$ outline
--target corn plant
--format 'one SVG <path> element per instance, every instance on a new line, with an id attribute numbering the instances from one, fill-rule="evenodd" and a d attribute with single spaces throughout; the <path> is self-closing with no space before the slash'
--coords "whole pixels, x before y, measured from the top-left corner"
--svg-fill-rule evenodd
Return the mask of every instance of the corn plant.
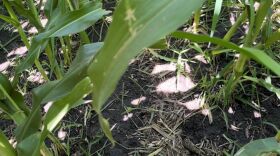
<path id="1" fill-rule="evenodd" d="M 89 43 L 84 30 L 109 12 L 100 8 L 100 3 L 85 1 L 81 4 L 77 6 L 72 6 L 74 1 L 60 1 L 50 0 L 46 2 L 44 11 L 49 20 L 47 24 L 44 28 L 40 23 L 38 11 L 33 1 L 3 1 L 9 13 L 10 17 L 2 15 L 2 19 L 14 25 L 18 30 L 21 36 L 22 40 L 29 49 L 28 55 L 16 68 L 16 76 L 12 84 L 5 75 L 1 74 L 1 109 L 13 119 L 17 125 L 16 133 L 17 144 L 15 148 L 9 144 L 6 137 L 1 133 L 1 154 L 6 155 L 39 155 L 39 153 L 46 155 L 51 155 L 51 152 L 44 143 L 46 137 L 53 138 L 52 131 L 67 112 L 72 108 L 78 106 L 83 103 L 83 97 L 93 92 L 94 98 L 93 108 L 99 116 L 99 120 L 102 128 L 109 139 L 114 143 L 109 127 L 108 121 L 102 117 L 101 111 L 101 107 L 112 92 L 119 78 L 126 68 L 129 60 L 140 52 L 143 47 L 148 47 L 166 35 L 173 31 L 187 20 L 191 15 L 193 11 L 200 7 L 203 1 L 194 1 L 194 5 L 185 10 L 185 6 L 190 2 L 185 0 L 167 1 L 131 1 L 125 0 L 120 3 L 113 18 L 114 19 L 105 41 L 106 44 L 100 43 L 96 43 L 81 45 L 76 57 L 70 66 L 69 70 L 61 78 L 59 71 L 55 74 L 58 80 L 50 81 L 32 90 L 33 96 L 31 111 L 23 102 L 23 96 L 17 92 L 15 88 L 20 73 L 35 64 L 48 81 L 48 78 L 42 68 L 38 59 L 41 52 L 45 50 L 49 60 L 50 64 L 53 63 L 54 71 L 57 64 L 52 51 L 54 45 L 52 40 L 56 38 L 67 39 L 72 34 L 79 33 L 83 43 Z M 20 25 L 14 9 L 28 19 L 39 31 L 38 35 L 33 37 L 30 44 Z M 49 102 L 53 102 L 51 108 L 42 116 L 41 111 L 41 104 L 45 104 Z M 176 17 L 177 13 L 170 14 L 169 11 L 179 8 L 181 16 Z M 125 58 L 118 66 L 114 65 L 122 58 Z M 153 6 L 152 10 L 145 9 L 147 5 Z M 162 25 L 158 32 L 153 31 Z M 172 19 L 176 19 L 173 23 L 168 23 Z M 109 59 L 112 63 L 104 64 Z M 69 3 L 69 7 L 64 7 L 68 5 L 64 5 Z M 115 52 L 111 52 L 112 47 Z M 152 31 L 154 35 L 150 35 Z"/>
<path id="2" fill-rule="evenodd" d="M 244 16 L 240 23 L 246 20 L 246 16 L 250 17 L 251 34 L 242 48 L 226 39 L 221 39 L 209 36 L 175 31 L 191 17 L 196 10 L 196 17 L 199 17 L 198 9 L 202 7 L 205 0 L 121 0 L 114 13 L 112 22 L 105 39 L 104 43 L 91 43 L 85 30 L 110 12 L 101 8 L 101 2 L 85 0 L 81 1 L 75 0 L 48 0 L 43 4 L 42 0 L 37 6 L 32 0 L 23 1 L 19 0 L 10 1 L 2 0 L 10 16 L 1 15 L 0 18 L 17 28 L 23 42 L 29 50 L 25 59 L 17 66 L 14 80 L 11 83 L 5 75 L 0 74 L 0 109 L 7 114 L 17 125 L 15 132 L 17 143 L 15 147 L 10 144 L 6 136 L 0 131 L 0 155 L 49 155 L 53 155 L 52 151 L 45 145 L 45 138 L 55 140 L 52 132 L 69 110 L 82 104 L 85 96 L 92 94 L 92 109 L 97 113 L 101 128 L 112 143 L 116 143 L 111 134 L 109 122 L 102 116 L 102 107 L 113 92 L 119 80 L 128 66 L 130 60 L 137 55 L 145 48 L 152 46 L 167 35 L 178 38 L 187 39 L 195 43 L 208 42 L 233 50 L 241 55 L 233 71 L 233 79 L 228 81 L 236 82 L 241 76 L 244 70 L 244 65 L 249 59 L 253 59 L 262 64 L 280 77 L 280 65 L 265 53 L 264 48 L 255 48 L 252 44 L 261 28 L 264 15 L 271 5 L 271 1 L 262 1 L 262 9 L 257 10 L 257 20 L 253 20 L 252 1 L 245 4 Z M 21 73 L 34 64 L 48 82 L 32 90 L 32 106 L 31 110 L 23 101 L 23 96 L 16 89 Z M 68 71 L 64 73 L 55 57 L 57 53 L 55 39 L 59 40 L 61 44 L 66 46 L 64 57 L 70 65 Z M 30 42 L 19 23 L 18 13 L 38 29 L 38 34 L 32 37 Z M 39 60 L 39 56 L 43 51 L 47 55 L 51 68 L 55 72 L 56 80 L 51 80 L 44 70 Z M 71 49 L 70 44 L 72 34 L 79 34 L 81 41 L 80 47 L 73 61 L 71 61 Z M 48 18 L 48 22 L 44 27 L 40 22 L 40 6 L 44 6 L 44 15 Z M 280 37 L 271 35 L 265 42 L 264 47 L 268 47 Z M 41 107 L 47 103 L 51 103 L 51 107 L 45 114 L 41 114 Z M 233 27 L 231 32 L 233 33 L 238 25 Z M 226 38 L 231 38 L 232 34 L 228 34 Z M 273 145 L 278 145 L 274 140 Z"/>

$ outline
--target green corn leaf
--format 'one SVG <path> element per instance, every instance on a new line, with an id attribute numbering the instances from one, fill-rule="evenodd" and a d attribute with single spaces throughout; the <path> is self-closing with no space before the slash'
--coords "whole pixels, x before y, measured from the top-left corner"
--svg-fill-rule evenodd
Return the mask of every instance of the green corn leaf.
<path id="1" fill-rule="evenodd" d="M 41 125 L 40 108 L 40 102 L 43 98 L 50 90 L 54 89 L 58 82 L 59 81 L 54 81 L 50 83 L 44 85 L 37 88 L 33 91 L 34 95 L 35 106 L 32 110 L 30 115 L 24 124 L 20 125 L 16 132 L 17 136 L 17 140 L 19 140 L 19 151 L 26 155 L 37 155 L 41 145 L 48 134 L 58 123 L 69 110 L 80 103 L 83 97 L 91 92 L 92 88 L 91 82 L 89 78 L 85 78 L 84 80 L 80 81 L 80 83 L 76 85 L 73 89 L 69 94 L 69 95 L 53 103 L 52 107 L 50 109 L 47 113 L 45 117 L 45 128 L 43 132 L 37 135 L 39 129 Z M 27 148 L 30 146 L 24 145 L 28 142 L 33 147 L 31 151 Z"/>
<path id="2" fill-rule="evenodd" d="M 20 23 L 19 23 L 15 20 L 10 17 L 0 14 L 0 19 L 1 19 L 8 23 L 14 25 L 12 26 L 16 27 L 20 26 Z"/>
<path id="3" fill-rule="evenodd" d="M 149 49 L 163 50 L 168 48 L 168 46 L 166 40 L 167 39 L 162 39 L 160 40 L 148 48 L 151 48 Z"/>
<path id="4" fill-rule="evenodd" d="M 147 0 L 143 1 L 135 0 L 123 0 L 117 7 L 113 17 L 113 21 L 106 37 L 105 42 L 103 47 L 94 60 L 89 69 L 88 72 L 94 84 L 94 102 L 93 107 L 99 113 L 102 106 L 114 90 L 118 81 L 128 65 L 130 60 L 138 54 L 143 48 L 151 46 L 166 35 L 173 31 L 189 19 L 193 11 L 197 10 L 202 4 L 204 0 Z"/>
<path id="5" fill-rule="evenodd" d="M 218 23 L 221 10 L 222 6 L 223 0 L 216 0 L 215 4 L 214 15 L 213 13 L 212 23 L 210 36 L 213 37 L 217 24 Z"/>
<path id="6" fill-rule="evenodd" d="M 55 18 L 55 21 L 51 22 L 51 21 L 49 22 L 55 24 L 54 26 L 44 32 L 40 34 L 36 37 L 37 40 L 41 40 L 45 38 L 54 37 L 61 37 L 66 35 L 73 34 L 80 32 L 84 30 L 95 23 L 96 21 L 100 19 L 105 15 L 109 13 L 109 11 L 106 11 L 101 8 L 101 3 L 95 4 L 97 3 L 92 3 L 87 6 L 78 10 L 77 10 L 63 14 L 62 13 L 60 17 Z"/>
<path id="7" fill-rule="evenodd" d="M 275 42 L 279 40 L 280 40 L 280 29 L 278 29 L 278 31 L 272 33 L 272 34 L 268 39 L 265 44 L 265 47 L 269 47 L 270 46 Z"/>
<path id="8" fill-rule="evenodd" d="M 13 90 L 10 94 L 14 101 L 20 109 L 22 111 L 27 115 L 31 112 L 30 111 L 26 104 L 24 102 L 24 98 L 22 94 L 20 92 Z"/>
<path id="9" fill-rule="evenodd" d="M 17 140 L 21 141 L 22 140 L 35 132 L 37 132 L 41 124 L 40 121 L 41 117 L 40 110 L 41 103 L 43 103 L 56 100 L 68 94 L 78 82 L 80 82 L 86 75 L 86 70 L 94 56 L 101 47 L 103 43 L 93 43 L 95 44 L 84 45 L 79 51 L 77 56 L 70 67 L 69 71 L 67 72 L 65 76 L 62 80 L 52 81 L 45 84 L 33 90 L 33 107 L 31 113 L 23 124 L 19 126 L 16 132 Z"/>
<path id="10" fill-rule="evenodd" d="M 261 31 L 261 26 L 264 24 L 262 23 L 266 20 L 264 20 L 268 13 L 268 12 L 272 5 L 273 1 L 274 0 L 264 0 L 266 1 L 261 1 L 261 3 L 259 9 L 257 11 L 254 23 L 255 31 L 254 30 L 255 38 L 257 34 L 259 34 L 260 29 Z"/>
<path id="11" fill-rule="evenodd" d="M 33 107 L 29 116 L 25 119 L 24 123 L 18 126 L 16 130 L 16 137 L 18 142 L 17 149 L 19 155 L 28 156 L 32 155 L 33 156 L 37 156 L 43 142 L 40 141 L 42 135 L 39 131 L 39 130 L 41 126 L 41 105 L 40 105 L 42 100 L 50 90 L 54 88 L 58 81 L 53 81 L 53 82 L 46 84 L 32 90 L 33 100 L 32 98 Z"/>
<path id="12" fill-rule="evenodd" d="M 87 73 L 87 69 L 91 61 L 104 44 L 102 43 L 94 43 L 92 44 L 88 44 L 83 46 L 78 50 L 76 58 L 75 58 L 70 67 L 68 71 L 65 75 L 63 79 L 59 81 L 56 85 L 44 98 L 42 102 L 44 103 L 47 102 L 56 100 L 68 94 L 76 84 L 86 77 Z"/>
<path id="13" fill-rule="evenodd" d="M 104 133 L 111 142 L 112 142 L 113 146 L 115 145 L 115 140 L 113 138 L 112 134 L 110 130 L 110 126 L 108 120 L 106 120 L 101 114 L 97 117 L 99 118 L 99 122 Z"/>
<path id="14" fill-rule="evenodd" d="M 64 0 L 49 0 L 45 6 L 44 10 L 48 12 L 45 13 L 50 15 L 47 15 L 48 19 L 48 23 L 46 25 L 45 30 L 48 30 L 56 25 L 56 23 L 60 17 L 61 19 L 64 13 L 64 16 L 67 12 L 69 15 L 70 10 L 67 8 L 66 1 Z"/>
<path id="15" fill-rule="evenodd" d="M 114 90 L 119 79 L 126 69 L 131 59 L 141 52 L 142 49 L 152 45 L 165 36 L 175 30 L 189 19 L 194 11 L 201 7 L 204 0 L 147 0 L 143 1 L 135 0 L 122 0 L 116 9 L 113 17 L 113 21 L 110 27 L 103 47 L 95 58 L 88 71 L 88 73 L 94 85 L 93 92 L 94 90 L 93 109 L 100 115 L 102 106 Z M 100 117 L 100 123 L 105 135 L 111 140 L 112 135 L 107 122 Z"/>
<path id="16" fill-rule="evenodd" d="M 242 48 L 238 46 L 231 42 L 225 41 L 221 39 L 213 37 L 211 37 L 203 35 L 199 35 L 183 32 L 173 32 L 171 36 L 178 38 L 187 39 L 197 42 L 210 42 L 221 46 L 227 48 L 235 50 L 253 59 L 262 64 L 269 69 L 279 76 L 280 76 L 280 64 L 267 55 L 265 52 L 257 49 L 244 47 Z"/>
<path id="17" fill-rule="evenodd" d="M 176 63 L 179 61 L 176 59 L 172 58 L 161 55 L 158 53 L 152 50 L 148 51 L 155 57 L 156 57 L 167 62 L 171 62 Z"/>
<path id="18" fill-rule="evenodd" d="M 7 100 L 4 100 L 0 101 L 0 110 L 4 112 L 6 114 L 18 125 L 24 122 L 25 116 L 23 116 L 22 111 L 17 111 L 13 108 L 11 103 Z"/>
<path id="19" fill-rule="evenodd" d="M 58 0 L 47 0 L 44 6 L 44 12 L 48 19 L 49 19 L 53 16 L 50 15 L 53 15 L 53 11 L 57 8 L 58 4 Z M 61 0 L 59 1 L 63 1 L 65 0 Z"/>
<path id="20" fill-rule="evenodd" d="M 91 92 L 92 88 L 93 87 L 89 78 L 87 76 L 86 78 L 79 82 L 72 90 L 68 95 L 61 99 L 53 103 L 49 110 L 48 111 L 45 116 L 44 124 L 45 130 L 52 131 L 60 121 L 73 106 L 74 105 L 78 102 L 80 102 L 83 97 Z"/>
<path id="21" fill-rule="evenodd" d="M 18 1 L 16 0 L 14 1 L 9 1 L 9 4 L 12 5 L 16 12 L 20 15 L 28 19 L 31 24 L 35 26 L 38 30 L 42 29 L 42 26 L 41 25 L 36 18 L 32 13 L 30 9 L 25 8 L 22 1 Z"/>
<path id="22" fill-rule="evenodd" d="M 11 84 L 7 77 L 1 73 L 0 74 L 0 98 L 1 102 L 0 105 L 0 109 L 10 116 L 16 123 L 17 124 L 21 124 L 24 120 L 26 116 L 29 112 L 28 108 L 24 105 L 23 98 L 23 96 L 12 88 Z"/>
<path id="23" fill-rule="evenodd" d="M 17 125 L 22 124 L 24 120 L 29 113 L 29 109 L 28 108 L 24 103 L 24 99 L 22 95 L 18 92 L 17 91 L 13 91 L 9 94 L 7 94 L 4 90 L 5 96 L 7 99 L 1 101 L 0 105 L 0 109 L 10 116 Z M 1 90 L 3 89 L 0 85 Z"/>
<path id="24" fill-rule="evenodd" d="M 31 46 L 26 57 L 16 68 L 16 74 L 18 74 L 29 68 L 34 64 L 35 60 L 35 59 L 39 58 L 39 56 L 41 53 L 45 48 L 48 42 L 48 40 L 36 41 L 38 40 L 33 39 L 32 42 Z"/>
<path id="25" fill-rule="evenodd" d="M 271 78 L 269 78 L 265 80 L 260 79 L 252 77 L 246 76 L 243 77 L 248 80 L 249 80 L 258 84 L 264 87 L 268 90 L 276 94 L 279 100 L 280 98 L 280 89 L 271 84 L 271 80 L 269 81 L 267 81 Z"/>
<path id="26" fill-rule="evenodd" d="M 17 140 L 19 143 L 31 135 L 32 135 L 38 131 L 41 125 L 41 105 L 40 105 L 42 100 L 56 85 L 58 81 L 54 81 L 47 84 L 42 85 L 39 87 L 32 90 L 32 96 L 33 94 L 32 100 L 33 106 L 30 114 L 21 125 L 18 126 L 16 130 L 16 136 Z"/>
<path id="27" fill-rule="evenodd" d="M 262 154 L 273 152 L 279 154 L 280 154 L 280 145 L 273 136 L 272 138 L 260 139 L 249 143 L 240 149 L 234 156 L 262 156 Z"/>
<path id="28" fill-rule="evenodd" d="M 4 74 L 0 73 L 0 84 L 3 88 L 4 89 L 5 89 L 8 94 L 13 90 L 12 86 L 10 82 L 6 76 Z M 0 100 L 3 99 L 7 98 L 6 97 L 2 91 L 0 89 Z"/>
<path id="29" fill-rule="evenodd" d="M 35 132 L 37 133 L 34 133 L 29 136 L 25 139 L 19 143 L 18 143 L 16 148 L 17 150 L 18 155 L 21 156 L 39 156 L 40 142 L 41 133 L 39 132 Z"/>
<path id="30" fill-rule="evenodd" d="M 280 142 L 280 132 L 279 129 L 275 137 L 275 138 L 278 143 Z"/>
<path id="31" fill-rule="evenodd" d="M 29 136 L 37 132 L 41 125 L 40 104 L 45 102 L 54 101 L 63 97 L 70 93 L 72 89 L 76 86 L 76 84 L 86 77 L 86 72 L 90 62 L 101 47 L 102 47 L 103 43 L 95 43 L 93 44 L 84 45 L 78 52 L 76 57 L 65 76 L 62 80 L 52 81 L 45 84 L 33 90 L 33 107 L 30 115 L 22 125 L 20 125 L 16 132 L 18 140 L 22 141 Z M 87 85 L 88 88 L 92 85 Z M 74 97 L 76 96 L 71 95 Z"/>
<path id="32" fill-rule="evenodd" d="M 5 136 L 1 130 L 0 131 L 0 156 L 16 156 L 16 152 L 15 150 L 9 142 L 6 136 Z"/>
<path id="33" fill-rule="evenodd" d="M 79 6 L 80 8 L 85 6 L 89 4 L 90 2 L 90 0 L 79 0 Z"/>

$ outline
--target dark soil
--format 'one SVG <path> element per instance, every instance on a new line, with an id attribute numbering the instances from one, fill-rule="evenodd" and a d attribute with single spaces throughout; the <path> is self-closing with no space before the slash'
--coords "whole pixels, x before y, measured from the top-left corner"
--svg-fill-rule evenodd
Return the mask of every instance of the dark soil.
<path id="1" fill-rule="evenodd" d="M 188 93 L 184 94 L 180 93 L 168 95 L 154 92 L 156 85 L 163 80 L 155 76 L 149 75 L 139 71 L 150 72 L 155 65 L 164 63 L 163 61 L 155 59 L 151 61 L 149 59 L 150 56 L 144 55 L 145 57 L 139 59 L 132 64 L 122 78 L 113 96 L 108 100 L 106 108 L 103 113 L 105 117 L 109 119 L 110 123 L 114 128 L 112 131 L 114 138 L 118 143 L 115 147 L 111 146 L 106 138 L 101 139 L 90 151 L 98 151 L 103 155 L 121 156 L 138 153 L 140 155 L 146 155 L 141 149 L 146 148 L 140 142 L 148 138 L 152 143 L 152 137 L 149 138 L 149 134 L 139 135 L 139 129 L 149 125 L 147 121 L 151 117 L 152 112 L 147 111 L 147 109 L 159 104 L 155 101 L 161 100 L 174 101 L 184 98 Z M 280 114 L 279 101 L 276 96 L 260 87 L 261 92 L 265 93 L 264 97 L 260 99 L 261 103 L 261 109 L 257 110 L 237 100 L 229 107 L 212 109 L 213 123 L 210 124 L 207 117 L 199 113 L 199 110 L 195 112 L 181 106 L 176 106 L 170 102 L 167 108 L 173 107 L 177 109 L 183 109 L 186 116 L 193 116 L 186 118 L 179 128 L 182 130 L 181 137 L 192 141 L 194 145 L 201 148 L 204 153 L 193 153 L 190 155 L 222 155 L 223 151 L 231 152 L 235 146 L 235 151 L 250 141 L 257 139 L 275 136 L 276 132 L 271 126 L 263 123 L 265 121 L 280 127 Z M 100 134 L 99 124 L 95 115 L 87 119 L 87 127 L 84 127 L 85 137 L 89 140 L 94 140 L 96 136 Z M 138 106 L 131 105 L 131 100 L 144 96 L 148 99 Z M 128 113 L 133 113 L 133 116 L 127 121 L 123 121 L 124 115 L 128 114 L 126 111 L 128 107 L 136 109 Z M 71 150 L 76 151 L 81 147 L 75 145 Z M 164 79 L 175 75 L 171 73 L 166 75 Z M 152 123 L 158 123 L 159 118 L 155 118 Z M 261 117 L 256 117 L 253 112 L 261 114 Z M 77 119 L 79 117 L 72 112 L 69 116 L 75 115 Z M 85 142 L 81 146 L 89 146 Z M 192 91 L 200 92 L 199 88 Z M 229 108 L 234 112 L 229 114 Z M 190 149 L 186 148 L 182 150 L 188 151 Z M 198 68 L 204 65 L 197 65 Z M 203 145 L 202 142 L 209 142 Z M 156 112 L 156 116 L 161 117 Z M 70 120 L 72 118 L 66 117 Z M 78 131 L 76 135 L 80 133 Z"/>
<path id="2" fill-rule="evenodd" d="M 240 148 L 242 145 L 246 144 L 251 141 L 262 138 L 271 137 L 275 136 L 277 132 L 272 128 L 273 127 L 263 123 L 265 121 L 273 124 L 278 127 L 280 126 L 280 120 L 279 122 L 280 115 L 279 113 L 280 109 L 279 105 L 279 101 L 274 98 L 265 101 L 262 105 L 264 111 L 259 112 L 262 116 L 257 118 L 254 114 L 258 111 L 249 106 L 242 103 L 236 103 L 233 107 L 234 113 L 232 114 L 228 113 L 225 109 L 225 113 L 228 119 L 228 128 L 227 126 L 224 115 L 222 111 L 218 109 L 212 111 L 213 119 L 213 123 L 210 124 L 207 118 L 202 115 L 198 115 L 191 118 L 186 121 L 183 126 L 184 131 L 183 135 L 191 140 L 196 144 L 202 143 L 202 140 L 207 140 L 212 142 L 218 146 L 219 148 L 224 150 L 229 151 L 233 148 L 232 144 L 227 138 L 233 141 L 236 146 Z"/>

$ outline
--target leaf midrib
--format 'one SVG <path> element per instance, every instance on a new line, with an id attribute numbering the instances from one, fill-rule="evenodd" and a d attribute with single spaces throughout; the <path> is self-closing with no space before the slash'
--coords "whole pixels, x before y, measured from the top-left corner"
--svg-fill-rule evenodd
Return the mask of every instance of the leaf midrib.
<path id="1" fill-rule="evenodd" d="M 103 9 L 99 8 L 95 10 L 83 15 L 84 16 L 79 16 L 79 18 L 76 18 L 78 19 L 72 21 L 69 23 L 68 23 L 56 31 L 55 31 L 48 36 L 50 37 L 55 37 L 56 34 L 60 31 L 72 25 L 72 24 L 77 22 L 85 18 L 91 14 L 95 12 L 100 10 L 103 11 Z"/>
<path id="2" fill-rule="evenodd" d="M 154 19 L 161 15 L 165 10 L 171 6 L 172 6 L 173 2 L 177 3 L 176 2 L 178 1 L 168 1 L 166 5 L 165 6 L 165 7 L 159 9 L 161 10 L 157 12 L 157 13 L 152 16 L 148 22 L 146 22 L 141 30 L 137 32 L 137 36 L 136 34 L 135 37 L 132 37 L 127 40 L 124 45 L 120 48 L 119 49 L 115 54 L 115 57 L 117 54 L 117 57 L 123 53 L 121 52 L 129 46 L 126 45 L 130 45 L 131 42 L 135 40 L 134 39 L 138 37 L 138 34 L 140 34 L 145 30 L 146 30 L 147 25 L 149 25 L 152 21 L 153 23 L 153 19 Z M 112 75 L 115 75 L 114 72 L 110 72 L 110 76 L 105 76 L 105 77 L 102 82 L 100 86 L 103 86 L 105 81 L 106 83 L 110 77 L 111 78 Z M 111 63 L 108 67 L 107 69 L 112 69 L 112 68 L 114 65 L 114 63 Z M 101 97 L 103 97 L 103 94 L 106 92 L 102 92 Z M 118 59 L 116 59 L 111 62 L 116 62 L 114 61 Z M 102 77 L 104 77 L 102 73 L 101 76 Z M 98 100 L 98 105 L 100 105 L 99 102 Z"/>
<path id="3" fill-rule="evenodd" d="M 138 33 L 133 37 L 132 38 L 130 33 L 129 39 L 125 42 L 126 43 L 122 45 L 124 46 L 121 46 L 117 52 L 113 55 L 113 57 L 115 56 L 119 57 L 117 56 L 123 53 L 121 52 L 128 47 L 133 40 L 137 37 L 138 37 L 139 32 L 135 32 Z M 104 82 L 107 82 L 109 78 L 111 78 L 112 73 L 113 73 L 115 72 L 110 72 L 110 76 L 103 76 L 103 74 L 101 74 L 101 77 L 103 81 L 101 82 L 100 86 L 104 86 Z M 106 69 L 110 69 L 114 66 L 114 62 L 116 61 L 113 60 Z M 146 23 L 143 27 L 140 32 L 142 32 L 146 27 L 152 20 L 151 20 L 147 22 Z M 98 99 L 97 104 L 97 108 L 99 109 L 101 104 L 100 103 L 100 98 L 95 98 Z M 154 17 L 156 17 L 161 13 L 162 13 L 163 8 L 161 11 L 160 11 L 152 18 L 150 19 L 154 19 Z M 105 97 L 102 95 L 106 92 L 101 92 L 101 95 L 97 96 L 100 97 Z M 170 6 L 168 5 L 172 3 L 170 3 L 165 7 L 164 8 L 164 9 L 168 7 Z M 102 51 L 101 52 L 102 54 Z M 103 78 L 104 77 L 106 78 Z"/>

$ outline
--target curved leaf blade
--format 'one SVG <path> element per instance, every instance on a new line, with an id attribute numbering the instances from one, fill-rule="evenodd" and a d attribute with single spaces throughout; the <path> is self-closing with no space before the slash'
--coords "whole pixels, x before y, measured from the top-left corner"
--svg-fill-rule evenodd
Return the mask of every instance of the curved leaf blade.
<path id="1" fill-rule="evenodd" d="M 86 78 L 79 82 L 68 95 L 61 99 L 53 103 L 49 110 L 48 111 L 45 116 L 44 124 L 45 130 L 52 131 L 60 121 L 73 106 L 74 105 L 78 102 L 86 95 L 90 93 L 93 87 L 89 78 L 87 76 Z"/>
<path id="2" fill-rule="evenodd" d="M 217 24 L 218 23 L 221 10 L 222 6 L 223 0 L 216 0 L 215 5 L 214 12 L 212 20 L 211 30 L 210 35 L 212 38 L 214 35 L 214 34 Z"/>
<path id="3" fill-rule="evenodd" d="M 234 156 L 261 156 L 261 154 L 272 152 L 274 152 L 280 154 L 280 145 L 276 140 L 274 137 L 270 137 L 272 138 L 261 139 L 251 142 L 241 148 Z"/>
<path id="4" fill-rule="evenodd" d="M 31 135 L 32 135 L 38 131 L 41 125 L 41 105 L 40 105 L 42 100 L 50 90 L 51 90 L 56 86 L 57 82 L 58 81 L 53 81 L 49 83 L 42 85 L 39 87 L 32 90 L 32 96 L 33 94 L 32 100 L 33 106 L 30 115 L 26 118 L 24 122 L 17 127 L 16 132 L 16 136 L 18 143 L 19 143 Z"/>
<path id="5" fill-rule="evenodd" d="M 115 140 L 113 138 L 112 134 L 110 130 L 110 126 L 108 120 L 106 119 L 100 114 L 98 117 L 100 125 L 101 125 L 101 129 L 102 128 L 104 133 L 107 137 L 113 144 L 114 147 L 115 144 Z"/>
<path id="6" fill-rule="evenodd" d="M 41 53 L 45 48 L 47 46 L 48 40 L 44 40 L 38 41 L 34 39 L 33 38 L 32 43 L 30 49 L 29 48 L 28 53 L 25 59 L 17 66 L 16 67 L 16 74 L 18 74 L 24 71 L 29 68 L 34 64 L 35 60 L 35 59 L 39 58 L 39 56 Z"/>
<path id="7" fill-rule="evenodd" d="M 16 27 L 20 26 L 20 23 L 10 17 L 0 14 L 0 19 L 4 20 L 6 22 L 11 24 Z"/>
<path id="8" fill-rule="evenodd" d="M 102 17 L 111 12 L 103 10 L 100 3 L 96 4 L 97 3 L 91 3 L 85 7 L 78 10 L 74 11 L 64 14 L 60 14 L 61 17 L 55 18 L 55 21 L 51 21 L 49 22 L 54 24 L 54 26 L 44 32 L 40 34 L 36 37 L 37 40 L 41 40 L 45 38 L 54 37 L 59 37 L 80 32 L 84 30 L 95 23 L 98 20 L 102 18 Z"/>
<path id="9" fill-rule="evenodd" d="M 5 156 L 5 155 L 10 156 L 16 156 L 16 152 L 15 150 L 9 142 L 7 138 L 0 129 L 0 155 Z"/>
<path id="10" fill-rule="evenodd" d="M 50 101 L 54 101 L 58 99 L 63 97 L 69 93 L 75 85 L 87 76 L 87 69 L 90 63 L 97 53 L 101 48 L 104 44 L 100 42 L 98 43 L 88 44 L 83 46 L 78 50 L 76 58 L 75 58 L 70 67 L 68 71 L 65 75 L 63 79 L 59 81 L 56 85 L 43 99 L 42 103 L 45 103 Z"/>
<path id="11" fill-rule="evenodd" d="M 275 42 L 279 40 L 280 40 L 280 29 L 279 29 L 275 32 L 273 32 L 273 33 L 268 39 L 265 43 L 265 47 L 269 47 L 270 46 Z"/>
<path id="12" fill-rule="evenodd" d="M 213 37 L 206 36 L 204 35 L 200 35 L 183 32 L 175 32 L 170 35 L 177 38 L 188 39 L 192 41 L 199 42 L 210 42 L 221 46 L 224 47 L 235 50 L 240 53 L 244 54 L 250 58 L 251 58 L 262 64 L 269 69 L 279 76 L 280 76 L 280 64 L 267 55 L 264 51 L 252 48 L 244 47 L 242 48 L 231 42 L 225 41 L 221 39 Z"/>
<path id="13" fill-rule="evenodd" d="M 18 155 L 23 156 L 38 156 L 39 154 L 39 150 L 38 150 L 40 147 L 39 143 L 41 135 L 40 131 L 32 134 L 22 141 L 23 142 L 18 143 L 16 148 L 17 148 Z"/>
<path id="14" fill-rule="evenodd" d="M 204 0 L 147 0 L 143 1 L 135 0 L 122 0 L 120 3 L 113 16 L 113 21 L 106 37 L 104 45 L 90 66 L 88 73 L 94 85 L 94 89 L 93 108 L 99 113 L 102 106 L 114 90 L 119 79 L 127 67 L 130 60 L 139 53 L 143 48 L 148 47 L 155 43 L 166 35 L 177 29 L 177 28 L 188 20 L 192 14 L 192 12 L 200 8 Z"/>

